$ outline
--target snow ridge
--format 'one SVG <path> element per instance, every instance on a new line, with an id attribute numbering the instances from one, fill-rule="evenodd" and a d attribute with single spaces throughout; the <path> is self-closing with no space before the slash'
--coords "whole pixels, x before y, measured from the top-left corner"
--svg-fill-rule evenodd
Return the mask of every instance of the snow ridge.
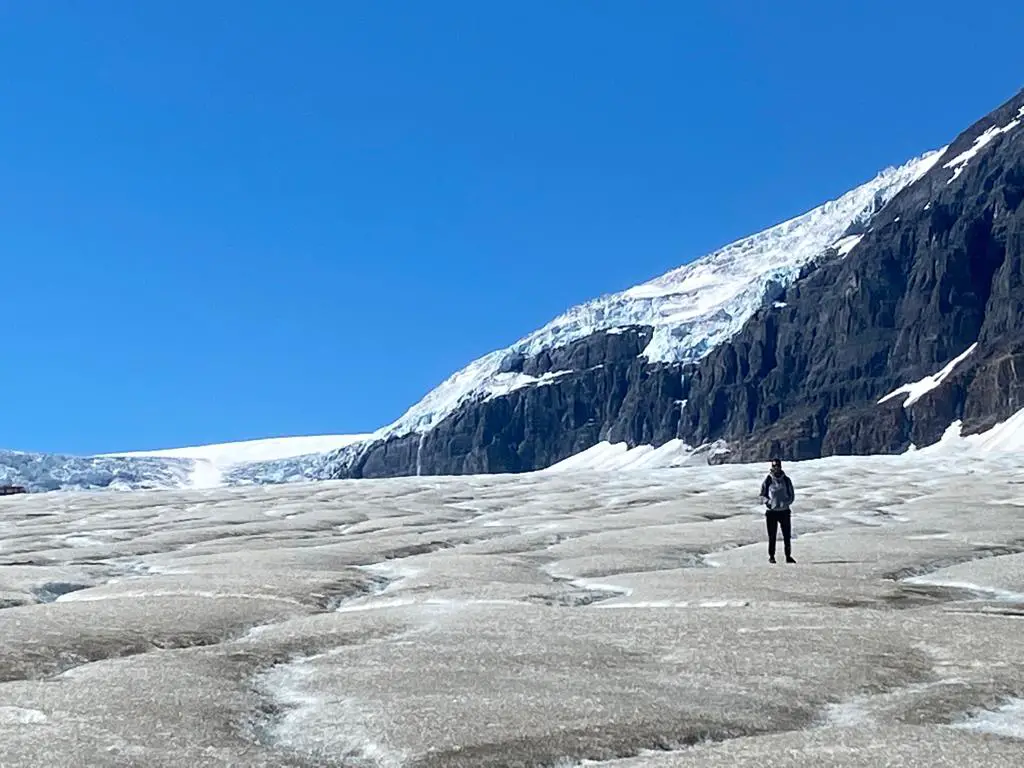
<path id="1" fill-rule="evenodd" d="M 869 220 L 902 190 L 925 175 L 943 155 L 945 148 L 926 153 L 901 166 L 886 169 L 869 182 L 802 215 L 738 241 L 643 284 L 578 305 L 507 348 L 491 352 L 452 375 L 396 420 L 373 434 L 375 441 L 430 430 L 467 401 L 504 394 L 522 386 L 537 385 L 535 380 L 502 372 L 502 362 L 514 355 L 534 356 L 542 351 L 560 347 L 594 334 L 632 326 L 652 326 L 654 335 L 643 354 L 650 362 L 694 362 L 736 334 L 759 307 L 774 299 L 797 278 L 802 267 L 832 247 L 843 256 L 857 244 L 852 236 L 864 230 Z"/>
<path id="2" fill-rule="evenodd" d="M 946 183 L 950 184 L 961 175 L 968 164 L 982 149 L 998 136 L 1014 129 L 1024 120 L 1024 105 L 1018 111 L 1017 116 L 1004 126 L 993 126 L 989 128 L 976 138 L 972 146 L 968 149 L 945 163 L 942 168 L 952 169 L 953 173 Z"/>

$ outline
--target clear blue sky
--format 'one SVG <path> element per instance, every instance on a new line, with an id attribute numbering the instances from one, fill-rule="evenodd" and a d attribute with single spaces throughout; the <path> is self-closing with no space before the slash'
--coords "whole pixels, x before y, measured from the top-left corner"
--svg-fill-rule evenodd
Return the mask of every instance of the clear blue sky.
<path id="1" fill-rule="evenodd" d="M 574 303 L 643 281 L 715 247 L 813 207 L 896 163 L 941 144 L 1024 86 L 1024 4 L 1008 0 L 971 6 L 939 0 L 801 2 L 520 0 L 516 2 L 277 0 L 78 1 L 34 0 L 0 8 L 0 276 L 4 283 L 0 447 L 81 453 L 162 447 L 276 435 L 366 431 L 385 424 L 457 368 L 489 350 L 507 345 Z"/>

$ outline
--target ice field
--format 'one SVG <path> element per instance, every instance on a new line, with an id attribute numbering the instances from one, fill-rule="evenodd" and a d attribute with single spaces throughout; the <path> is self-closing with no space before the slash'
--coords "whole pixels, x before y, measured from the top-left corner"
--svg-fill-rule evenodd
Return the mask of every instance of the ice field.
<path id="1" fill-rule="evenodd" d="M 767 563 L 763 516 L 757 497 L 765 466 L 546 472 L 517 476 L 402 479 L 201 490 L 38 494 L 0 499 L 0 767 L 43 766 L 519 766 L 601 764 L 617 766 L 1021 766 L 1024 757 L 1024 458 L 919 451 L 905 455 L 786 464 L 797 490 L 794 518 L 796 565 Z"/>

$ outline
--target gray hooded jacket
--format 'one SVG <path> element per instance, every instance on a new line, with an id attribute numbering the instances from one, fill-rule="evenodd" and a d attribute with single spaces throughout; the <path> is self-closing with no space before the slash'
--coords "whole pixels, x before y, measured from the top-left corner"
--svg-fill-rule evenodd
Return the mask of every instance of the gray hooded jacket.
<path id="1" fill-rule="evenodd" d="M 791 505 L 795 498 L 795 492 L 791 479 L 783 472 L 777 476 L 770 472 L 761 486 L 761 497 L 764 501 L 768 511 L 778 512 L 789 511 Z"/>

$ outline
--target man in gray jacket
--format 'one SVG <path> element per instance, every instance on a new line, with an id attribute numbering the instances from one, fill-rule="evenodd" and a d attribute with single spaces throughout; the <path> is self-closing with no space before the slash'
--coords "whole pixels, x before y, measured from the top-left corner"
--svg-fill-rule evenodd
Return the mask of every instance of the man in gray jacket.
<path id="1" fill-rule="evenodd" d="M 780 458 L 772 459 L 770 472 L 762 484 L 760 495 L 766 506 L 766 516 L 768 540 L 769 563 L 776 563 L 775 555 L 777 531 L 781 526 L 784 543 L 784 549 L 787 563 L 795 563 L 791 553 L 791 505 L 795 497 L 792 481 L 783 471 Z"/>

